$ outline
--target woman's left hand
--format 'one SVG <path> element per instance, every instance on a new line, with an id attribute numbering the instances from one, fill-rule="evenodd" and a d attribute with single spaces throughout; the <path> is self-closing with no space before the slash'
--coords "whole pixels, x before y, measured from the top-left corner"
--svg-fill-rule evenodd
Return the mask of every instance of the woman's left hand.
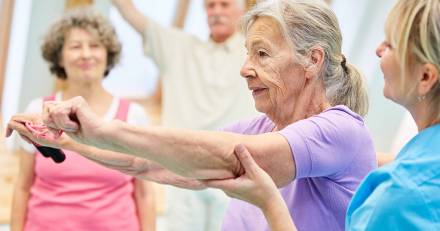
<path id="1" fill-rule="evenodd" d="M 41 116 L 36 114 L 17 114 L 12 117 L 8 123 L 6 131 L 6 137 L 10 136 L 14 130 L 27 142 L 31 144 L 37 144 L 42 146 L 46 146 L 56 148 L 60 148 L 63 142 L 67 137 L 59 130 L 53 129 L 48 127 L 43 124 Z"/>
<path id="2" fill-rule="evenodd" d="M 244 145 L 240 144 L 235 147 L 235 154 L 241 163 L 245 171 L 245 173 L 237 178 L 233 179 L 215 180 L 204 180 L 205 186 L 221 189 L 229 196 L 252 203 L 262 209 L 265 209 L 273 197 L 278 197 L 279 192 L 275 184 L 272 179 L 264 170 L 260 168 Z"/>

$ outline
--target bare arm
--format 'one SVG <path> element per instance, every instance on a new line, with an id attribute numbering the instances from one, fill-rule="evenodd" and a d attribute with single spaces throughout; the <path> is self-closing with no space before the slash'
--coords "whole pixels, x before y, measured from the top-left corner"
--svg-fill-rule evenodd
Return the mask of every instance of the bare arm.
<path id="1" fill-rule="evenodd" d="M 295 166 L 290 147 L 286 139 L 278 133 L 269 133 L 258 135 L 243 135 L 232 133 L 182 130 L 157 127 L 137 127 L 118 121 L 105 122 L 96 115 L 81 97 L 76 97 L 69 100 L 45 105 L 43 120 L 50 127 L 63 130 L 78 142 L 114 152 L 124 153 L 152 161 L 173 172 L 186 177 L 198 179 L 222 179 L 233 178 L 241 174 L 242 170 L 238 160 L 234 154 L 234 146 L 242 142 L 251 153 L 256 161 L 274 180 L 278 186 L 284 186 L 295 178 Z M 11 134 L 12 130 L 20 130 L 19 133 L 26 133 L 27 129 L 20 128 L 20 124 L 13 121 L 19 117 L 15 117 L 9 121 L 7 135 Z M 104 155 L 96 159 L 106 159 Z"/>
<path id="2" fill-rule="evenodd" d="M 378 163 L 378 167 L 380 167 L 387 164 L 392 162 L 395 158 L 395 155 L 394 155 L 390 153 L 378 152 L 377 151 L 376 156 Z"/>
<path id="3" fill-rule="evenodd" d="M 135 194 L 136 205 L 138 213 L 139 220 L 141 225 L 141 231 L 154 231 L 156 228 L 156 206 L 154 189 L 152 183 L 147 181 L 141 180 L 136 179 L 134 182 Z"/>
<path id="4" fill-rule="evenodd" d="M 176 173 L 183 176 L 201 179 L 219 179 L 232 178 L 240 174 L 241 170 L 239 162 L 234 154 L 234 148 L 236 144 L 243 143 L 251 152 L 259 165 L 268 172 L 279 186 L 284 185 L 291 181 L 294 177 L 294 165 L 289 145 L 285 139 L 279 133 L 270 133 L 252 136 L 223 132 L 191 131 L 187 130 L 169 129 L 158 127 L 139 128 L 120 122 L 108 123 L 100 136 L 105 139 L 103 148 L 120 152 L 127 153 L 154 161 Z"/>
<path id="5" fill-rule="evenodd" d="M 141 34 L 143 34 L 146 26 L 148 18 L 139 11 L 135 6 L 132 1 L 133 0 L 112 0 L 113 4 L 118 10 L 122 16 L 135 30 Z"/>
<path id="6" fill-rule="evenodd" d="M 12 130 L 16 130 L 24 140 L 30 142 L 32 141 L 41 145 L 70 150 L 80 154 L 93 161 L 106 167 L 120 171 L 124 173 L 138 178 L 152 181 L 163 184 L 168 184 L 184 188 L 196 190 L 206 188 L 199 180 L 184 177 L 168 170 L 157 164 L 142 158 L 131 156 L 126 154 L 109 151 L 86 145 L 76 142 L 66 135 L 63 135 L 55 140 L 43 138 L 30 132 L 23 124 L 26 120 L 37 124 L 41 122 L 39 115 L 17 115 L 12 117 L 8 124 L 7 135 L 11 134 Z"/>
<path id="7" fill-rule="evenodd" d="M 67 139 L 61 146 L 62 148 L 74 151 L 95 162 L 106 167 L 119 171 L 125 174 L 133 176 L 139 179 L 155 182 L 161 184 L 167 184 L 183 188 L 195 190 L 205 189 L 205 186 L 200 181 L 195 179 L 184 177 L 172 172 L 153 162 L 147 160 L 143 158 L 135 157 L 122 153 L 105 150 L 75 142 L 71 139 Z"/>
<path id="8" fill-rule="evenodd" d="M 195 131 L 172 129 L 157 127 L 137 127 L 118 121 L 106 122 L 101 120 L 89 107 L 82 97 L 76 97 L 67 101 L 51 104 L 46 104 L 43 117 L 45 122 L 48 126 L 66 131 L 69 136 L 82 143 L 117 152 L 124 153 L 150 160 L 182 176 L 199 179 L 225 179 L 241 175 L 242 171 L 238 160 L 234 154 L 234 146 L 242 142 L 251 153 L 256 161 L 274 180 L 278 186 L 282 186 L 292 181 L 295 177 L 295 167 L 290 147 L 286 139 L 278 133 L 269 133 L 258 135 L 246 135 L 224 132 Z"/>
<path id="9" fill-rule="evenodd" d="M 25 152 L 24 150 L 19 150 L 19 156 L 20 160 L 18 177 L 16 182 L 13 197 L 11 215 L 11 231 L 23 231 L 26 219 L 27 210 L 27 206 L 30 194 L 30 192 L 34 179 L 34 168 L 35 156 Z"/>

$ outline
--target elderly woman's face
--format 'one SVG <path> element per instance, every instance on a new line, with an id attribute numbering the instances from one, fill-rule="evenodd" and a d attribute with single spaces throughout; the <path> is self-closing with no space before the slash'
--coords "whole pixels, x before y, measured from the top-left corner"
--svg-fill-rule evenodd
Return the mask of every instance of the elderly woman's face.
<path id="1" fill-rule="evenodd" d="M 293 55 L 292 50 L 284 38 L 278 24 L 273 19 L 266 17 L 260 17 L 253 23 L 248 32 L 246 42 L 246 47 L 248 51 L 247 59 L 240 72 L 242 76 L 246 78 L 249 88 L 252 92 L 255 102 L 256 109 L 261 112 L 273 115 L 291 113 L 305 83 L 305 73 L 304 68 L 297 63 Z"/>
<path id="2" fill-rule="evenodd" d="M 81 81 L 102 80 L 107 64 L 107 52 L 104 46 L 100 41 L 99 38 L 88 31 L 80 28 L 72 28 L 66 35 L 62 51 L 61 66 L 64 67 L 68 80 Z"/>

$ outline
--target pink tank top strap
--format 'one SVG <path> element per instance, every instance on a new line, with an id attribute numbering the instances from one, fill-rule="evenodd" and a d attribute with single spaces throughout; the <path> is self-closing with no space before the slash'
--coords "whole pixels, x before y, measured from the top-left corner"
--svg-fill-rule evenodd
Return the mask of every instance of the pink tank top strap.
<path id="1" fill-rule="evenodd" d="M 116 113 L 115 119 L 117 119 L 123 121 L 127 121 L 128 114 L 130 103 L 128 100 L 124 99 L 121 98 L 119 101 L 118 109 Z"/>
<path id="2" fill-rule="evenodd" d="M 55 95 L 49 95 L 51 96 L 46 96 L 43 98 L 43 102 L 50 101 L 54 101 L 56 99 Z"/>

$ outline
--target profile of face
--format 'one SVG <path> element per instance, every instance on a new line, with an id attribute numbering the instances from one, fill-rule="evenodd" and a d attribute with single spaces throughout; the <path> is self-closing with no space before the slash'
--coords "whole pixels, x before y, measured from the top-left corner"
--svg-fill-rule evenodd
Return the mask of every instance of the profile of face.
<path id="1" fill-rule="evenodd" d="M 385 97 L 397 103 L 401 104 L 403 93 L 401 75 L 401 68 L 399 62 L 398 57 L 391 43 L 387 41 L 383 41 L 376 49 L 376 54 L 380 59 L 380 64 L 381 70 L 383 74 L 384 80 L 384 86 L 383 93 Z"/>
<path id="2" fill-rule="evenodd" d="M 256 109 L 263 113 L 272 115 L 290 113 L 290 110 L 294 110 L 296 101 L 300 95 L 306 83 L 306 71 L 298 62 L 293 55 L 291 46 L 287 42 L 283 36 L 279 25 L 272 19 L 268 17 L 260 17 L 253 23 L 248 31 L 246 39 L 246 47 L 248 51 L 246 60 L 240 72 L 241 75 L 246 78 L 248 87 L 252 92 Z"/>
<path id="3" fill-rule="evenodd" d="M 239 5 L 238 0 L 205 0 L 205 9 L 207 14 L 208 24 L 212 37 L 215 41 L 220 40 L 225 40 L 234 33 L 237 27 L 238 22 L 243 13 L 243 9 Z"/>
<path id="4" fill-rule="evenodd" d="M 107 51 L 104 45 L 102 44 L 97 35 L 81 28 L 72 28 L 67 32 L 62 50 L 60 64 L 64 69 L 66 73 L 68 82 L 69 80 L 82 82 L 87 81 L 100 81 L 103 79 L 107 64 Z"/>

